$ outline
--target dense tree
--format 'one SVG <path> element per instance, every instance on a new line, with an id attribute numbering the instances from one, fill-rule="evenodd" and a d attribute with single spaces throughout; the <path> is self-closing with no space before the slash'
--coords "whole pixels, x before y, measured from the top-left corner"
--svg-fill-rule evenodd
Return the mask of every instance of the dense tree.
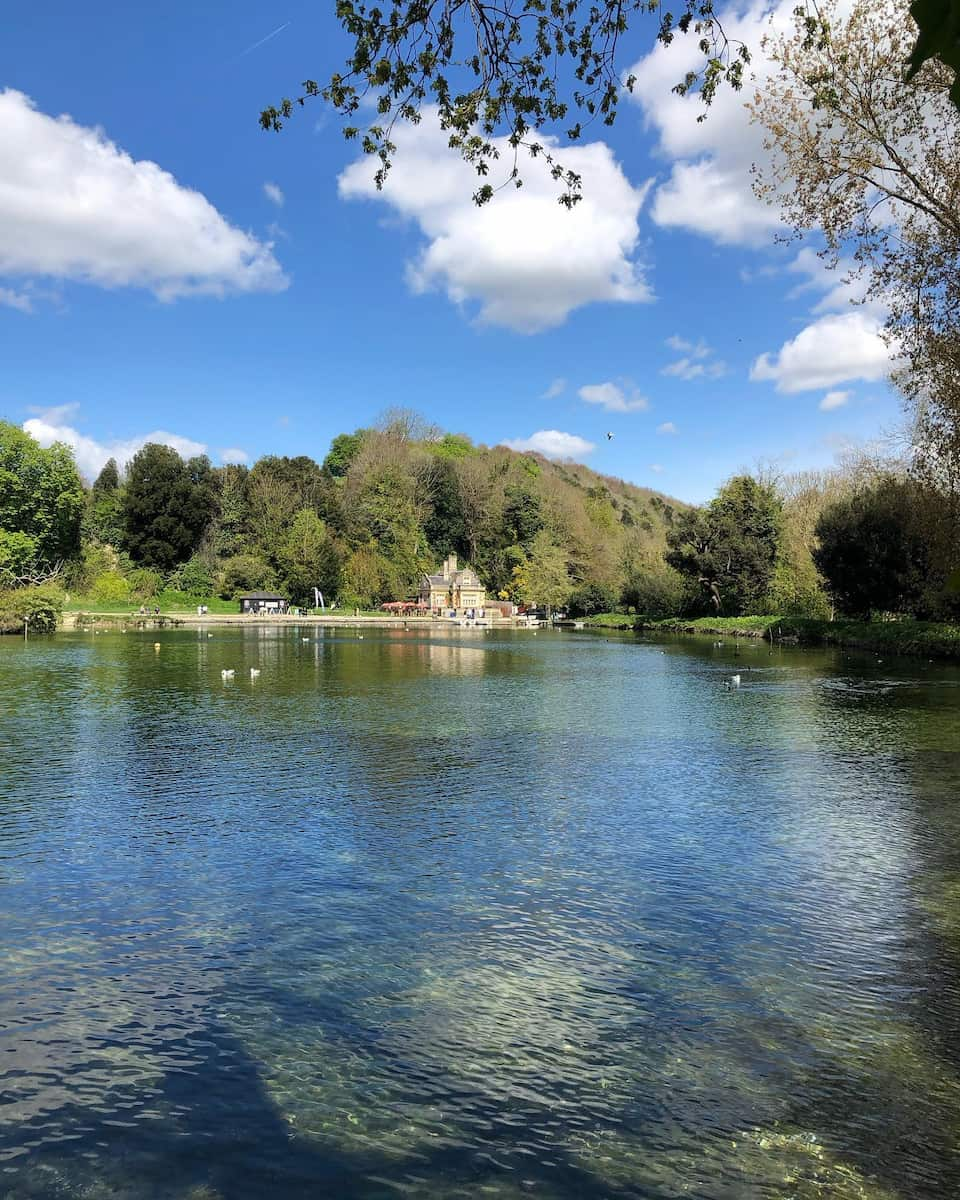
<path id="1" fill-rule="evenodd" d="M 423 484 L 429 500 L 430 510 L 424 521 L 424 533 L 430 546 L 438 557 L 443 559 L 450 551 L 467 556 L 466 526 L 463 503 L 456 466 L 452 458 L 443 456 L 428 463 L 423 474 Z"/>
<path id="2" fill-rule="evenodd" d="M 123 536 L 122 495 L 120 474 L 115 458 L 110 458 L 99 473 L 88 495 L 85 526 L 90 536 L 104 543 L 119 547 Z"/>
<path id="3" fill-rule="evenodd" d="M 20 428 L 7 422 L 0 421 L 0 535 L 21 535 L 16 538 L 5 537 L 6 558 L 41 569 L 78 555 L 80 548 L 81 520 L 84 506 L 83 486 L 70 449 L 58 442 L 45 449 Z"/>
<path id="4" fill-rule="evenodd" d="M 593 583 L 583 585 L 572 592 L 569 597 L 568 604 L 568 611 L 570 616 L 578 618 L 587 617 L 600 613 L 613 611 L 616 607 L 618 598 L 612 588 L 600 584 Z"/>
<path id="5" fill-rule="evenodd" d="M 244 465 L 230 464 L 220 469 L 220 503 L 213 541 L 214 549 L 218 556 L 227 558 L 240 554 L 244 547 L 250 518 L 250 509 L 248 497 L 248 470 Z"/>
<path id="6" fill-rule="evenodd" d="M 126 547 L 135 561 L 165 573 L 187 560 L 199 545 L 201 537 L 216 514 L 217 499 L 212 470 L 206 457 L 192 459 L 185 463 L 177 452 L 169 446 L 150 443 L 143 447 L 130 462 L 123 500 L 124 537 Z"/>
<path id="7" fill-rule="evenodd" d="M 360 450 L 367 431 L 362 428 L 353 433 L 337 435 L 331 443 L 330 449 L 323 461 L 321 469 L 327 475 L 333 478 L 339 479 L 345 476 Z"/>
<path id="8" fill-rule="evenodd" d="M 276 581 L 274 569 L 264 559 L 251 554 L 239 554 L 222 561 L 218 585 L 218 594 L 225 599 L 233 599 L 239 594 L 275 586 Z"/>
<path id="9" fill-rule="evenodd" d="M 841 613 L 865 617 L 876 611 L 923 615 L 928 567 L 927 540 L 919 516 L 920 508 L 916 485 L 907 480 L 887 476 L 835 502 L 823 511 L 816 528 L 819 544 L 813 556 Z"/>
<path id="10" fill-rule="evenodd" d="M 667 534 L 668 551 L 664 560 L 694 586 L 693 593 L 702 608 L 727 615 L 762 612 L 778 558 L 782 525 L 782 504 L 773 487 L 761 483 L 749 476 L 737 476 L 730 480 L 705 508 L 684 513 Z"/>
<path id="11" fill-rule="evenodd" d="M 317 588 L 329 599 L 335 598 L 339 590 L 342 564 L 342 557 L 335 540 L 323 522 L 312 509 L 305 508 L 296 513 L 278 554 L 279 567 L 291 599 L 298 604 L 314 603 L 313 589 Z"/>

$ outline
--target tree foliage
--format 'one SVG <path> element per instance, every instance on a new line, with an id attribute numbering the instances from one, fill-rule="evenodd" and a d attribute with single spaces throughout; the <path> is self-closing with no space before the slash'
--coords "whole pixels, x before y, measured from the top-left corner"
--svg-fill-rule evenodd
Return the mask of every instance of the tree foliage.
<path id="1" fill-rule="evenodd" d="M 79 552 L 84 496 L 83 486 L 70 449 L 58 442 L 45 449 L 24 431 L 11 423 L 0 421 L 0 535 L 5 535 L 6 555 L 26 565 L 48 565 L 71 558 Z"/>
<path id="2" fill-rule="evenodd" d="M 866 616 L 878 611 L 926 616 L 924 600 L 929 566 L 927 540 L 919 518 L 920 509 L 916 485 L 906 480 L 887 476 L 833 503 L 820 517 L 816 530 L 819 543 L 813 557 L 842 613 L 853 616 Z"/>
<path id="3" fill-rule="evenodd" d="M 165 573 L 190 557 L 217 511 L 217 496 L 215 479 L 208 459 L 204 456 L 185 461 L 170 446 L 148 443 L 130 461 L 123 500 L 124 542 L 134 561 Z"/>
<path id="4" fill-rule="evenodd" d="M 304 80 L 298 100 L 286 99 L 261 111 L 260 123 L 263 129 L 279 131 L 298 105 L 319 96 L 341 117 L 345 138 L 360 141 L 363 151 L 377 159 L 376 186 L 383 187 L 395 151 L 394 132 L 397 121 L 418 124 L 427 105 L 433 105 L 451 144 L 476 171 L 481 181 L 474 198 L 479 205 L 489 200 L 496 189 L 487 179 L 501 151 L 495 139 L 504 138 L 510 157 L 506 179 L 520 187 L 519 151 L 544 159 L 561 188 L 560 201 L 570 207 L 581 197 L 581 179 L 558 159 L 550 143 L 539 138 L 540 130 L 564 127 L 567 142 L 576 142 L 593 121 L 612 126 L 624 91 L 632 91 L 634 80 L 617 60 L 619 44 L 638 16 L 653 14 L 660 43 L 670 45 L 678 34 L 695 36 L 702 58 L 698 69 L 685 74 L 674 89 L 682 94 L 696 88 L 707 105 L 724 79 L 739 89 L 750 53 L 744 45 L 728 41 L 710 0 L 681 0 L 676 9 L 664 10 L 657 0 L 469 0 L 392 0 L 382 7 L 355 0 L 338 0 L 336 14 L 351 44 L 347 63 L 326 81 Z"/>
<path id="5" fill-rule="evenodd" d="M 788 34 L 768 40 L 765 47 L 777 68 L 750 105 L 755 119 L 765 127 L 769 165 L 757 167 L 757 194 L 778 206 L 796 237 L 817 231 L 825 238 L 825 264 L 843 269 L 853 285 L 851 295 L 863 297 L 886 315 L 885 332 L 893 352 L 907 360 L 900 374 L 902 387 L 922 412 L 928 395 L 944 395 L 943 374 L 960 336 L 960 113 L 949 101 L 951 72 L 938 61 L 927 61 L 908 83 L 902 68 L 914 33 L 904 0 L 858 0 L 845 16 L 837 0 L 827 0 L 813 9 L 797 9 L 796 27 Z M 956 423 L 956 408 L 941 405 L 941 415 Z"/>
<path id="6" fill-rule="evenodd" d="M 695 606 L 727 616 L 761 612 L 772 581 L 780 549 L 782 522 L 782 503 L 774 487 L 744 474 L 731 479 L 705 508 L 685 512 L 667 534 L 668 551 L 664 560 L 688 581 Z"/>

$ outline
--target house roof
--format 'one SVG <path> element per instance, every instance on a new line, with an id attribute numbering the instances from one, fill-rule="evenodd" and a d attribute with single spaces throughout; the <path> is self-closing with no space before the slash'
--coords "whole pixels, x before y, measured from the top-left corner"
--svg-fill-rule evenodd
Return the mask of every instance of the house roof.
<path id="1" fill-rule="evenodd" d="M 288 598 L 280 593 L 261 591 L 256 591 L 239 595 L 238 599 L 243 600 L 285 600 Z"/>
<path id="2" fill-rule="evenodd" d="M 478 578 L 471 568 L 467 567 L 456 570 L 447 577 L 440 573 L 425 574 L 424 578 L 430 584 L 439 588 L 447 588 L 454 586 L 479 587 L 480 583 Z"/>

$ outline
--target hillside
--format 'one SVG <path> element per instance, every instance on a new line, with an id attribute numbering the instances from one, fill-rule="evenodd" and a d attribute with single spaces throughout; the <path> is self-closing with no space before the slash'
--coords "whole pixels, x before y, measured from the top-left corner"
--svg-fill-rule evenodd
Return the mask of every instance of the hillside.
<path id="1" fill-rule="evenodd" d="M 407 413 L 393 413 L 376 428 L 336 436 L 322 464 L 307 457 L 263 457 L 252 466 L 212 467 L 204 458 L 184 462 L 168 447 L 148 446 L 134 457 L 123 476 L 109 463 L 88 493 L 83 561 L 74 572 L 75 588 L 141 599 L 165 586 L 198 596 L 215 591 L 226 599 L 248 588 L 281 586 L 295 602 L 309 602 L 314 586 L 345 604 L 369 607 L 412 594 L 421 572 L 431 570 L 451 551 L 474 567 L 489 592 L 524 603 L 564 604 L 579 587 L 600 588 L 604 601 L 619 602 L 633 577 L 659 570 L 667 530 L 684 504 L 660 493 L 598 474 L 582 464 L 552 462 L 539 455 L 474 444 L 465 435 L 444 433 Z"/>

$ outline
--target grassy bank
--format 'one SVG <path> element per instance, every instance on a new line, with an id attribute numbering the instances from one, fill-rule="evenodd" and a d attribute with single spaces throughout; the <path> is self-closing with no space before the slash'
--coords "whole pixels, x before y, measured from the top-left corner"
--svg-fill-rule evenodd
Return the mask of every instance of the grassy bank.
<path id="1" fill-rule="evenodd" d="M 636 619 L 635 629 L 656 632 L 671 632 L 736 637 L 757 637 L 790 644 L 849 647 L 930 658 L 960 659 L 960 626 L 906 619 L 898 621 L 862 621 L 841 619 L 832 622 L 805 618 L 770 616 L 749 616 L 745 617 L 653 620 Z"/>

